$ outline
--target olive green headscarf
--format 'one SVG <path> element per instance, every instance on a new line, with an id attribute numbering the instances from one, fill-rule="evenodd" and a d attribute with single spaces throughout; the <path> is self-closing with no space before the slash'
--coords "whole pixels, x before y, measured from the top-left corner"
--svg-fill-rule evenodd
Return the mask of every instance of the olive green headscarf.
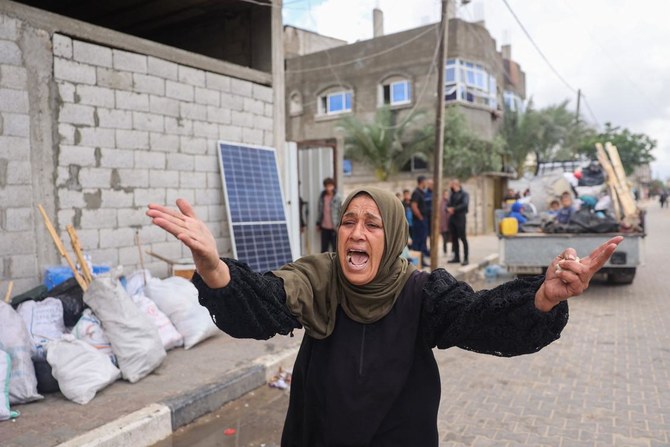
<path id="1" fill-rule="evenodd" d="M 362 323 L 372 323 L 384 317 L 392 308 L 415 267 L 399 256 L 407 243 L 409 234 L 403 204 L 391 193 L 378 188 L 369 187 L 355 190 L 347 198 L 342 205 L 341 214 L 344 214 L 353 198 L 362 194 L 370 196 L 379 208 L 383 224 L 384 234 L 384 250 L 378 273 L 370 283 L 359 286 L 351 284 L 344 275 L 336 252 L 304 257 L 272 273 L 283 280 L 289 310 L 300 322 L 311 337 L 319 339 L 328 337 L 333 331 L 338 303 L 352 320 Z"/>

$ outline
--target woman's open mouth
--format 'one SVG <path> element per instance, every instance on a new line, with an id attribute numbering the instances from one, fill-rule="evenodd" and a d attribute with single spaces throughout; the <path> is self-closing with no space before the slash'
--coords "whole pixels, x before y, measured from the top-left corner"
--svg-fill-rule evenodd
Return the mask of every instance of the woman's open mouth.
<path id="1" fill-rule="evenodd" d="M 364 269 L 367 265 L 369 260 L 369 256 L 367 252 L 360 250 L 351 249 L 347 251 L 346 260 L 348 265 L 350 269 L 355 270 L 360 270 Z"/>

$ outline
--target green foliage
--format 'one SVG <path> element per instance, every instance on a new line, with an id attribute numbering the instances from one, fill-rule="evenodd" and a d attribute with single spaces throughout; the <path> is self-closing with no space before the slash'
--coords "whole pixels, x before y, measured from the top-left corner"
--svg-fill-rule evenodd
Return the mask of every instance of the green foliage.
<path id="1" fill-rule="evenodd" d="M 614 126 L 609 122 L 605 124 L 605 130 L 600 133 L 591 135 L 587 138 L 583 139 L 577 149 L 579 153 L 584 154 L 591 158 L 595 158 L 595 142 L 603 143 L 610 142 L 617 147 L 624 168 L 627 175 L 632 174 L 636 167 L 647 164 L 655 160 L 652 152 L 658 143 L 647 135 L 640 133 L 632 133 L 628 129 Z"/>
<path id="2" fill-rule="evenodd" d="M 413 147 L 417 142 L 413 139 L 406 141 L 405 134 L 408 128 L 420 118 L 422 113 L 416 113 L 409 117 L 398 122 L 396 113 L 392 111 L 387 107 L 379 108 L 372 123 L 364 123 L 352 116 L 344 117 L 337 127 L 345 132 L 345 155 L 368 166 L 374 170 L 376 178 L 381 181 L 385 181 L 410 159 L 415 151 Z M 415 137 L 421 135 L 415 133 Z"/>

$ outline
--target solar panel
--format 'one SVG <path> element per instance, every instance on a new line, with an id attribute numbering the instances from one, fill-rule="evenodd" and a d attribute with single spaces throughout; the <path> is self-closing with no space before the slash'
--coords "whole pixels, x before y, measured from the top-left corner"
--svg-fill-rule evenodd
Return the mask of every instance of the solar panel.
<path id="1" fill-rule="evenodd" d="M 262 147 L 223 142 L 219 142 L 219 156 L 224 194 L 229 220 L 233 253 L 235 258 L 248 264 L 254 271 L 263 272 L 276 269 L 293 260 L 290 243 L 288 226 L 274 148 Z"/>

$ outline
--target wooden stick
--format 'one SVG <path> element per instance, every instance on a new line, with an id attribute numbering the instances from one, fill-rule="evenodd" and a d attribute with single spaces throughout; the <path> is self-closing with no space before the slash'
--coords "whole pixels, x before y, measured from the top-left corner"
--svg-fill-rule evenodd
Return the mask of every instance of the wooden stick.
<path id="1" fill-rule="evenodd" d="M 11 295 L 13 290 L 14 282 L 9 280 L 8 287 L 6 294 L 4 298 L 4 302 L 6 303 L 10 303 Z"/>
<path id="2" fill-rule="evenodd" d="M 67 225 L 66 228 L 68 234 L 70 238 L 72 248 L 79 263 L 85 281 L 89 284 L 93 281 L 93 276 L 88 264 L 83 254 L 79 239 L 73 226 L 71 225 Z"/>
<path id="3" fill-rule="evenodd" d="M 169 264 L 169 265 L 173 265 L 174 263 L 174 261 L 172 260 L 157 254 L 149 250 L 148 250 L 145 252 L 151 256 L 152 256 Z"/>
<path id="4" fill-rule="evenodd" d="M 77 282 L 84 292 L 88 288 L 85 281 L 79 273 L 67 252 L 66 251 L 62 241 L 52 224 L 41 204 L 38 204 L 37 206 L 43 218 L 48 231 L 52 238 L 56 247 L 60 254 L 66 261 L 69 267 L 70 267 Z"/>
<path id="5" fill-rule="evenodd" d="M 138 249 L 139 254 L 140 266 L 142 270 L 143 278 L 145 287 L 147 284 L 146 271 L 145 269 L 141 247 L 139 234 L 139 230 L 136 230 L 135 237 L 135 242 Z"/>

